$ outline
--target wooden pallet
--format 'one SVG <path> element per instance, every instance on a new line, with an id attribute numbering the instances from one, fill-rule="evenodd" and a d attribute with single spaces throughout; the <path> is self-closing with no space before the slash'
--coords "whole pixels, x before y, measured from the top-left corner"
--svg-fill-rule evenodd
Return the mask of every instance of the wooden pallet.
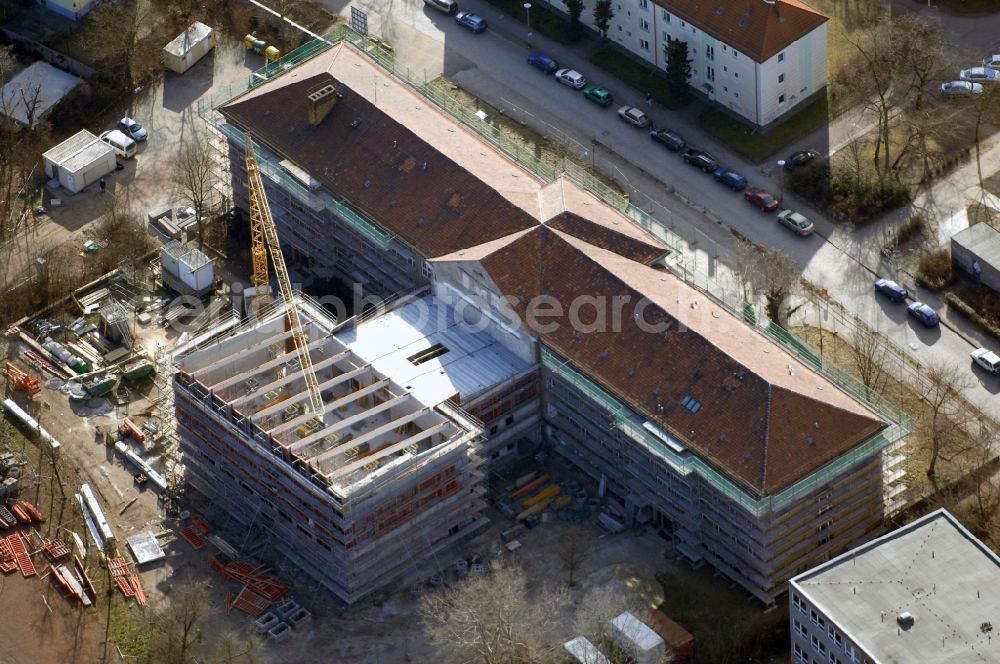
<path id="1" fill-rule="evenodd" d="M 207 543 L 193 527 L 186 527 L 180 530 L 181 536 L 196 550 L 204 548 L 207 544 Z"/>
<path id="2" fill-rule="evenodd" d="M 16 560 L 21 572 L 24 577 L 35 576 L 37 572 L 30 556 L 27 552 L 24 541 L 19 535 L 12 535 L 7 538 L 8 544 Z"/>
<path id="3" fill-rule="evenodd" d="M 70 552 L 66 543 L 61 539 L 56 538 L 52 540 L 43 540 L 42 548 L 51 561 L 55 561 L 68 556 Z"/>
<path id="4" fill-rule="evenodd" d="M 233 603 L 232 606 L 255 618 L 263 614 L 270 606 L 273 603 L 268 599 L 259 595 L 245 586 Z"/>

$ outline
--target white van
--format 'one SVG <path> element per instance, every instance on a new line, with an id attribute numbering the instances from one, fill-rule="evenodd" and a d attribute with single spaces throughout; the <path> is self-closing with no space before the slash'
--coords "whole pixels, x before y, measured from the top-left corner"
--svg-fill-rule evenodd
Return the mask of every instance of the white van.
<path id="1" fill-rule="evenodd" d="M 137 148 L 136 142 L 118 129 L 103 132 L 99 138 L 114 149 L 117 154 L 127 159 L 131 158 L 136 154 Z"/>
<path id="2" fill-rule="evenodd" d="M 427 6 L 450 15 L 456 14 L 458 10 L 458 3 L 454 0 L 424 0 L 424 2 Z"/>

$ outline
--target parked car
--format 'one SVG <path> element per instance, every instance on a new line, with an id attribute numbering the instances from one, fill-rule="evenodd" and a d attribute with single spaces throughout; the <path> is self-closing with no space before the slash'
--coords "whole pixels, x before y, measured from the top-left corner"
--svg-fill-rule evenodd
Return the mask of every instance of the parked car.
<path id="1" fill-rule="evenodd" d="M 1000 54 L 993 54 L 983 59 L 982 63 L 984 67 L 989 67 L 995 69 L 1000 69 Z"/>
<path id="2" fill-rule="evenodd" d="M 747 186 L 747 180 L 741 173 L 729 168 L 722 167 L 714 170 L 713 177 L 716 181 L 725 185 L 734 191 L 743 191 Z"/>
<path id="3" fill-rule="evenodd" d="M 447 14 L 452 15 L 456 14 L 458 10 L 458 5 L 456 0 L 424 0 L 424 4 L 432 8 Z"/>
<path id="4" fill-rule="evenodd" d="M 587 82 L 584 76 L 575 70 L 567 69 L 559 69 L 555 74 L 556 79 L 560 82 L 575 89 L 581 89 L 585 86 Z"/>
<path id="5" fill-rule="evenodd" d="M 784 210 L 777 215 L 777 219 L 779 223 L 794 231 L 799 235 L 804 237 L 811 235 L 814 231 L 814 226 L 813 222 L 800 213 L 789 210 Z"/>
<path id="6" fill-rule="evenodd" d="M 528 63 L 547 74 L 553 74 L 559 69 L 559 65 L 557 61 L 546 53 L 536 51 L 530 53 L 527 58 Z"/>
<path id="7" fill-rule="evenodd" d="M 148 133 L 146 129 L 129 117 L 126 116 L 119 120 L 117 124 L 118 129 L 131 138 L 136 141 L 144 141 L 147 139 Z"/>
<path id="8" fill-rule="evenodd" d="M 763 211 L 768 212 L 773 212 L 779 207 L 779 203 L 770 193 L 763 189 L 755 187 L 748 187 L 744 192 L 744 198 L 751 204 Z"/>
<path id="9" fill-rule="evenodd" d="M 874 286 L 875 292 L 885 296 L 894 302 L 904 302 L 908 296 L 908 291 L 902 286 L 894 281 L 883 278 L 875 279 Z"/>
<path id="10" fill-rule="evenodd" d="M 707 173 L 714 173 L 719 167 L 718 163 L 711 155 L 704 151 L 692 148 L 685 151 L 682 155 L 683 162 L 696 167 Z"/>
<path id="11" fill-rule="evenodd" d="M 963 97 L 980 94 L 982 93 L 983 89 L 981 84 L 967 81 L 954 81 L 945 83 L 940 86 L 940 91 L 944 96 L 953 97 Z"/>
<path id="12" fill-rule="evenodd" d="M 820 155 L 820 153 L 814 150 L 804 150 L 793 153 L 785 162 L 785 169 L 790 171 L 807 164 Z"/>
<path id="13" fill-rule="evenodd" d="M 583 96 L 589 100 L 603 107 L 607 107 L 613 103 L 613 96 L 605 87 L 591 84 L 586 86 L 583 90 Z"/>
<path id="14" fill-rule="evenodd" d="M 650 123 L 650 121 L 643 111 L 635 107 L 626 105 L 619 108 L 617 112 L 618 116 L 627 123 L 639 128 L 647 127 Z"/>
<path id="15" fill-rule="evenodd" d="M 1000 357 L 995 353 L 984 348 L 978 348 L 970 353 L 972 360 L 982 368 L 991 374 L 1000 374 Z"/>
<path id="16" fill-rule="evenodd" d="M 661 144 L 673 151 L 680 151 L 686 147 L 686 143 L 680 135 L 669 129 L 652 127 L 650 131 L 650 136 L 653 141 Z"/>
<path id="17" fill-rule="evenodd" d="M 907 313 L 926 327 L 934 327 L 940 324 L 940 320 L 938 314 L 928 305 L 922 302 L 917 301 L 907 305 Z"/>
<path id="18" fill-rule="evenodd" d="M 1000 80 L 1000 71 L 986 67 L 974 67 L 960 71 L 959 79 L 964 81 L 979 82 L 995 82 Z"/>
<path id="19" fill-rule="evenodd" d="M 464 27 L 477 34 L 484 32 L 487 28 L 487 22 L 481 17 L 469 11 L 459 11 L 455 16 L 455 20 L 460 26 Z"/>

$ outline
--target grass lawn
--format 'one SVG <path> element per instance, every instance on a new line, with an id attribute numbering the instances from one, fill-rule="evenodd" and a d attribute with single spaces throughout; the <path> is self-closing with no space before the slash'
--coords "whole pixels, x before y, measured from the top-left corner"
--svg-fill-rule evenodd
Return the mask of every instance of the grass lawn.
<path id="1" fill-rule="evenodd" d="M 824 96 L 814 101 L 774 127 L 762 133 L 753 133 L 750 127 L 729 115 L 717 109 L 710 109 L 701 116 L 699 123 L 701 127 L 725 143 L 731 148 L 754 162 L 759 163 L 778 152 L 790 142 L 812 131 L 828 122 L 828 99 Z"/>
<path id="2" fill-rule="evenodd" d="M 552 11 L 540 4 L 536 3 L 532 7 L 530 17 L 531 29 L 559 42 L 565 44 L 571 43 L 575 40 L 570 39 L 568 19 Z M 523 0 L 486 0 L 491 4 L 503 11 L 522 24 L 526 23 L 526 13 L 523 7 Z"/>
<path id="3" fill-rule="evenodd" d="M 680 101 L 672 98 L 665 79 L 652 71 L 652 65 L 645 66 L 621 52 L 606 42 L 590 58 L 590 62 L 602 69 L 612 76 L 630 85 L 641 92 L 648 92 L 652 94 L 655 101 L 669 108 L 677 109 L 685 105 L 690 99 Z M 637 102 L 642 100 L 632 100 Z"/>

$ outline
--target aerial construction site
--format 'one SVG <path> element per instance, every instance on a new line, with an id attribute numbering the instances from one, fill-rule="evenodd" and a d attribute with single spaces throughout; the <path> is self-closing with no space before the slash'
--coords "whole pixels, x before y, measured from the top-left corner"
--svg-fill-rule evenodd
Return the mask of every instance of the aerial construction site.
<path id="1" fill-rule="evenodd" d="M 372 623 L 392 619 L 391 601 L 410 602 L 470 575 L 486 575 L 490 560 L 519 556 L 528 565 L 554 558 L 525 551 L 546 532 L 585 532 L 588 543 L 616 557 L 631 546 L 614 536 L 657 534 L 649 548 L 696 569 L 706 565 L 763 606 L 774 606 L 795 574 L 878 534 L 900 506 L 901 456 L 910 420 L 842 372 L 831 371 L 734 293 L 719 290 L 684 266 L 684 245 L 670 229 L 573 167 L 558 173 L 516 152 L 472 114 L 449 106 L 394 68 L 390 56 L 353 31 L 340 29 L 198 106 L 230 223 L 246 230 L 242 260 L 196 244 L 190 236 L 164 237 L 184 210 L 157 211 L 149 216 L 159 246 L 12 327 L 6 410 L 42 452 L 21 452 L 21 489 L 43 486 L 49 458 L 70 457 L 76 467 L 60 535 L 18 534 L 0 564 L 21 566 L 46 552 L 56 577 L 83 605 L 99 599 L 91 577 L 98 565 L 124 599 L 140 605 L 169 594 L 174 574 L 218 573 L 224 586 L 218 620 L 288 649 L 268 651 L 271 661 L 304 661 L 326 625 L 360 615 Z M 594 583 L 631 564 L 592 554 Z M 14 522 L 36 523 L 36 505 L 14 499 Z M 333 296 L 329 284 L 364 295 L 351 305 Z M 652 575 L 649 567 L 621 584 L 640 588 Z M 314 609 L 336 617 L 309 632 Z M 684 642 L 668 626 L 649 639 Z M 368 661 L 361 648 L 336 661 Z M 236 623 L 234 608 L 256 622 Z"/>

